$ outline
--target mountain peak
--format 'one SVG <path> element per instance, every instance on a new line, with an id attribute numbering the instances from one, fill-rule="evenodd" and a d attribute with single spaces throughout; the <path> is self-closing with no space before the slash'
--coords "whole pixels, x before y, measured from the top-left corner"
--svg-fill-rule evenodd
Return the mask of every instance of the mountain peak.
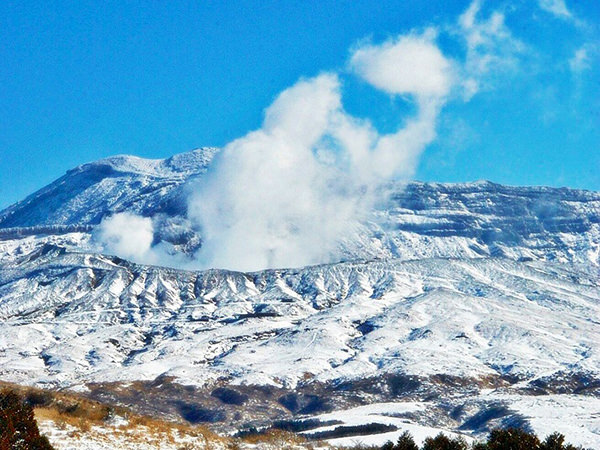
<path id="1" fill-rule="evenodd" d="M 188 176 L 201 171 L 212 159 L 219 149 L 212 147 L 205 147 L 174 155 L 170 157 L 162 159 L 156 159 L 144 158 L 132 155 L 123 154 L 112 156 L 80 165 L 68 171 L 67 174 L 88 171 L 92 171 L 108 167 L 116 172 L 154 176 L 162 177 L 175 175 Z"/>
<path id="2" fill-rule="evenodd" d="M 119 155 L 84 164 L 70 170 L 63 176 L 19 202 L 10 206 L 0 213 L 0 228 L 57 225 L 91 225 L 99 223 L 103 217 L 126 210 L 140 214 L 176 207 L 179 213 L 186 208 L 181 203 L 183 194 L 181 190 L 182 184 L 206 171 L 208 165 L 219 149 L 213 148 L 201 148 L 196 150 L 180 154 L 164 159 L 148 159 L 127 155 Z"/>

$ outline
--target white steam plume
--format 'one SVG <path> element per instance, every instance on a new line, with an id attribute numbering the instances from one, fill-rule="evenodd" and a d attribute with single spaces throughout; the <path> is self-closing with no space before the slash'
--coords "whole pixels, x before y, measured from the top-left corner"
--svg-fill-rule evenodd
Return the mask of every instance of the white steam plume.
<path id="1" fill-rule="evenodd" d="M 102 243 L 105 251 L 131 260 L 137 262 L 148 262 L 151 255 L 151 248 L 153 240 L 153 225 L 151 219 L 126 212 L 122 212 L 104 219 L 98 227 L 96 239 Z"/>
<path id="2" fill-rule="evenodd" d="M 350 67 L 367 82 L 389 94 L 410 96 L 416 102 L 418 113 L 394 134 L 380 135 L 369 121 L 355 118 L 346 113 L 342 106 L 339 76 L 334 73 L 326 73 L 311 79 L 303 80 L 281 93 L 266 111 L 262 128 L 228 144 L 219 154 L 209 174 L 204 178 L 189 203 L 189 216 L 202 227 L 204 242 L 199 257 L 203 266 L 247 270 L 318 263 L 335 259 L 339 239 L 350 233 L 360 220 L 362 212 L 368 210 L 375 190 L 393 177 L 406 178 L 413 174 L 421 152 L 435 137 L 435 125 L 438 114 L 453 84 L 452 65 L 435 44 L 435 33 L 430 30 L 421 35 L 412 34 L 377 45 L 364 45 L 356 49 L 350 57 Z"/>

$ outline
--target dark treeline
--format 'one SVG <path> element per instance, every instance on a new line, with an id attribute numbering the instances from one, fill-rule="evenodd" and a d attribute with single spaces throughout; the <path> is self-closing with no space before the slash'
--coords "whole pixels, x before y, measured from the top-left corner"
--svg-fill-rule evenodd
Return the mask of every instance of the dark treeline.
<path id="1" fill-rule="evenodd" d="M 378 449 L 383 450 L 582 450 L 582 448 L 565 443 L 565 438 L 562 434 L 556 433 L 551 434 L 543 441 L 534 434 L 515 428 L 510 428 L 506 429 L 496 429 L 491 432 L 486 442 L 480 442 L 470 445 L 462 438 L 450 438 L 441 433 L 435 437 L 426 439 L 421 447 L 417 446 L 410 433 L 406 432 L 402 434 L 396 443 L 388 442 Z"/>
<path id="2" fill-rule="evenodd" d="M 85 225 L 71 224 L 69 225 L 44 225 L 25 227 L 20 227 L 0 228 L 0 239 L 16 239 L 32 235 L 44 235 L 63 234 L 77 232 L 89 232 L 93 229 L 93 225 Z"/>

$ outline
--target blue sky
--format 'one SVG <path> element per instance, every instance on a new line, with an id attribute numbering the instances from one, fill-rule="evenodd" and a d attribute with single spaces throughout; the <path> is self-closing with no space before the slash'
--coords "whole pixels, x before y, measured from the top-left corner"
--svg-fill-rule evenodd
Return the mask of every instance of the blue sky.
<path id="1" fill-rule="evenodd" d="M 511 184 L 539 184 L 600 190 L 600 2 L 563 0 L 482 1 L 479 5 L 466 1 L 399 1 L 237 2 L 145 2 L 117 1 L 1 2 L 0 11 L 0 207 L 7 206 L 58 177 L 72 166 L 122 152 L 145 157 L 165 157 L 201 146 L 221 146 L 261 126 L 264 111 L 279 93 L 303 77 L 313 77 L 325 71 L 335 71 L 341 78 L 344 109 L 354 117 L 368 118 L 380 132 L 389 132 L 411 117 L 415 107 L 410 97 L 382 93 L 348 70 L 351 51 L 361 45 L 378 44 L 400 36 L 433 30 L 436 44 L 457 67 L 456 87 L 437 118 L 437 137 L 422 154 L 414 178 L 429 181 L 468 181 L 484 179 Z M 478 5 L 472 26 L 465 25 L 465 11 Z"/>

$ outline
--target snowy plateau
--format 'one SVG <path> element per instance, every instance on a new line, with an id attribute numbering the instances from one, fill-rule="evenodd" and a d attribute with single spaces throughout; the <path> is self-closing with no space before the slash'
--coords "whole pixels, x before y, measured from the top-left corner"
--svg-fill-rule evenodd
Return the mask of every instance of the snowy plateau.
<path id="1" fill-rule="evenodd" d="M 331 440 L 331 444 L 381 443 L 407 429 L 420 438 L 441 430 L 479 439 L 495 426 L 521 426 L 543 436 L 554 430 L 564 433 L 571 443 L 600 449 L 600 193 L 562 188 L 504 186 L 488 182 L 445 184 L 410 182 L 389 185 L 389 200 L 340 243 L 340 263 L 243 273 L 224 270 L 185 270 L 138 264 L 103 252 L 94 235 L 103 218 L 125 210 L 154 220 L 154 242 L 173 254 L 193 255 L 202 246 L 202 236 L 187 218 L 187 194 L 207 170 L 217 149 L 204 148 L 157 161 L 121 155 L 77 167 L 41 190 L 0 212 L 0 380 L 52 389 L 70 389 L 95 399 L 126 405 L 148 414 L 206 423 L 223 434 L 247 427 L 269 427 L 275 420 L 320 420 L 310 433 L 326 432 L 337 424 L 388 424 L 397 430 L 366 436 Z"/>

